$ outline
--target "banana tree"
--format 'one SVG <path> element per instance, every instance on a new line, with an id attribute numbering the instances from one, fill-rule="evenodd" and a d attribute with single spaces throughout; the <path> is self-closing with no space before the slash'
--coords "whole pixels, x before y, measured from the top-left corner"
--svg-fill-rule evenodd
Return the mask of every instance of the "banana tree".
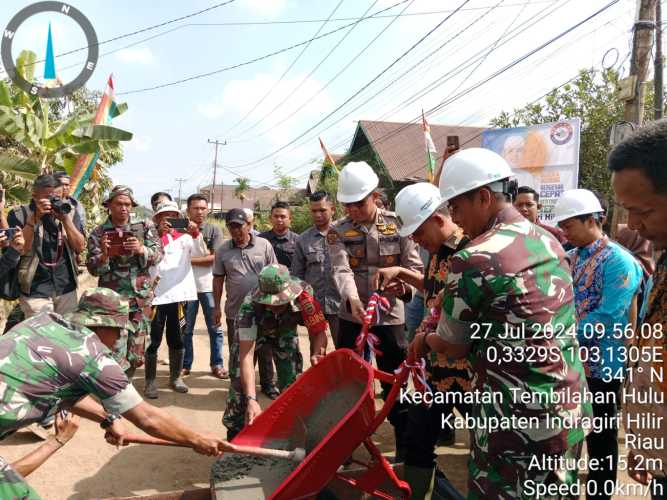
<path id="1" fill-rule="evenodd" d="M 80 154 L 100 152 L 101 159 L 98 163 L 99 174 L 92 178 L 92 182 L 106 172 L 105 158 L 123 158 L 119 142 L 132 140 L 132 133 L 111 126 L 94 124 L 95 107 L 77 105 L 67 112 L 54 113 L 53 102 L 26 93 L 8 81 L 0 81 L 0 147 L 0 180 L 8 189 L 8 198 L 19 202 L 26 201 L 29 195 L 28 185 L 38 174 L 61 170 L 71 172 Z M 33 81 L 36 55 L 33 51 L 22 51 L 15 66 L 27 81 Z M 117 116 L 127 110 L 127 104 L 122 104 L 117 107 Z"/>

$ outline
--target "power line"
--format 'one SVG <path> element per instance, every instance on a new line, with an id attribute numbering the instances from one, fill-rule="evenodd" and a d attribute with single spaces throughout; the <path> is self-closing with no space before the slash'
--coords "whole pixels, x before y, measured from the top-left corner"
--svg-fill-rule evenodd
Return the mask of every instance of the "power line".
<path id="1" fill-rule="evenodd" d="M 144 92 L 167 87 L 210 76 L 248 65 L 253 63 L 258 62 L 307 44 L 315 40 L 319 40 L 342 30 L 350 26 L 355 23 L 350 23 L 312 38 L 292 45 L 269 53 L 252 59 L 247 61 L 208 72 L 194 75 L 189 77 L 166 83 L 138 89 L 117 93 L 117 95 L 124 95 Z M 385 12 L 401 4 L 405 3 L 410 0 L 401 0 L 396 3 L 364 19 L 369 19 L 382 12 Z"/>
<path id="2" fill-rule="evenodd" d="M 248 139 L 235 141 L 235 143 L 253 141 L 282 125 L 303 109 L 341 75 L 366 49 L 389 27 L 390 24 L 368 44 L 331 79 L 312 96 L 289 114 L 277 123 L 260 132 L 252 138 Z M 408 73 L 413 75 L 412 70 L 418 66 L 424 61 L 432 56 L 458 37 L 500 5 L 502 1 L 492 6 L 489 6 L 488 10 L 481 16 L 477 18 L 463 29 L 458 32 L 452 37 L 447 37 L 446 41 L 437 48 L 424 57 L 417 63 L 413 65 L 399 77 L 383 88 L 382 91 L 386 89 Z M 513 4 L 511 5 L 524 7 L 532 2 L 524 2 L 519 4 Z M 381 92 L 381 91 L 373 95 L 373 98 Z M 241 134 L 250 130 L 248 129 Z M 364 104 L 369 101 L 367 99 Z M 360 107 L 359 105 L 355 110 Z"/>
<path id="3" fill-rule="evenodd" d="M 502 0 L 494 6 L 491 6 L 483 15 L 478 17 L 471 23 L 458 32 L 453 36 L 448 38 L 444 43 L 414 64 L 399 76 L 390 82 L 363 102 L 357 106 L 335 122 L 324 129 L 327 130 L 344 119 L 358 109 L 380 94 L 402 77 L 409 73 L 416 67 L 422 64 L 427 59 L 440 50 L 450 42 L 458 37 L 483 18 L 493 11 L 495 7 L 502 3 Z M 521 25 L 523 26 L 538 16 L 539 14 L 534 16 Z M 453 68 L 449 73 L 453 73 L 456 72 L 457 68 Z M 539 12 L 542 13 L 548 9 L 548 7 Z M 480 54 L 487 49 L 484 49 L 477 53 Z M 329 116 L 330 116 L 337 111 L 335 109 Z M 307 131 L 299 137 L 303 137 L 308 131 Z M 242 164 L 241 167 L 247 166 L 246 164 Z M 337 108 L 340 109 L 345 103 Z M 460 64 L 458 68 L 462 68 Z M 348 99 L 347 103 L 352 99 Z M 395 132 L 398 133 L 401 129 Z"/>
<path id="4" fill-rule="evenodd" d="M 316 23 L 326 21 L 323 19 L 299 19 L 295 20 L 258 21 L 236 22 L 208 23 L 193 23 L 190 25 L 199 26 L 241 26 L 264 25 L 279 25 L 283 24 L 288 25 L 293 24 Z M 381 15 L 373 16 L 372 19 L 379 19 L 397 17 L 408 17 L 444 14 L 453 12 L 452 8 L 447 10 L 440 10 L 411 13 L 407 13 L 402 15 Z M 329 22 L 346 21 L 350 21 L 361 18 L 346 17 L 342 18 L 332 18 Z M 560 0 L 535 0 L 530 2 L 531 5 L 545 3 L 554 3 Z M 489 6 L 473 7 L 463 8 L 459 11 L 473 11 L 486 9 Z M 503 5 L 502 7 L 512 7 L 525 5 L 527 2 L 516 3 Z"/>
<path id="5" fill-rule="evenodd" d="M 442 102 L 426 111 L 425 115 L 429 116 L 442 109 L 446 106 L 459 99 L 512 68 L 537 52 L 545 48 L 556 41 L 611 7 L 621 0 L 612 0 L 612 1 L 591 15 L 532 50 L 487 77 L 447 100 Z M 391 133 L 374 141 L 374 145 L 388 137 L 405 129 L 412 124 L 416 123 L 421 118 L 420 114 Z M 299 138 L 304 136 L 308 132 L 317 126 L 316 125 L 304 133 Z M 293 169 L 287 173 L 295 170 Z"/>
<path id="6" fill-rule="evenodd" d="M 99 42 L 95 45 L 99 46 L 149 31 L 177 22 L 194 17 L 199 15 L 227 5 L 232 3 L 237 0 L 227 0 L 204 9 L 176 18 L 127 33 Z M 56 58 L 68 55 L 85 50 L 88 50 L 91 46 L 87 46 L 57 54 Z M 31 64 L 38 64 L 45 61 L 42 59 Z"/>
<path id="7" fill-rule="evenodd" d="M 405 57 L 435 31 L 458 12 L 457 9 L 437 24 L 402 54 L 356 92 L 323 118 L 297 137 L 281 147 L 257 160 L 239 165 L 237 167 L 243 167 L 253 165 L 271 157 L 288 147 L 314 129 L 330 117 L 347 104 L 364 90 L 376 81 L 392 67 Z M 461 8 L 471 0 L 465 0 L 460 6 Z"/>
<path id="8" fill-rule="evenodd" d="M 228 134 L 247 119 L 265 100 L 278 87 L 285 77 L 298 61 L 310 46 L 314 39 L 318 36 L 341 5 L 344 0 L 340 0 L 331 12 L 328 17 L 321 25 L 311 40 L 306 44 L 301 51 L 283 73 L 277 81 L 271 87 L 252 107 L 244 116 L 223 133 L 226 135 Z M 360 22 L 359 20 L 354 26 Z"/>
<path id="9" fill-rule="evenodd" d="M 348 31 L 341 38 L 320 61 L 310 73 L 304 77 L 298 85 L 282 100 L 268 112 L 268 113 L 258 120 L 251 126 L 242 131 L 237 137 L 241 137 L 261 123 L 278 109 L 293 96 L 332 54 L 355 29 L 366 14 L 377 4 L 378 0 L 375 0 L 366 10 L 358 21 L 352 25 Z M 407 6 L 393 19 L 395 20 L 404 12 Z M 324 89 L 321 89 L 317 94 L 309 99 L 309 102 Z M 258 135 L 264 135 L 267 131 L 261 133 Z M 328 82 L 323 88 L 325 88 L 330 83 Z M 244 141 L 235 141 L 238 142 L 246 142 Z M 407 5 L 411 5 L 412 1 Z M 233 140 L 237 138 L 232 138 Z"/>

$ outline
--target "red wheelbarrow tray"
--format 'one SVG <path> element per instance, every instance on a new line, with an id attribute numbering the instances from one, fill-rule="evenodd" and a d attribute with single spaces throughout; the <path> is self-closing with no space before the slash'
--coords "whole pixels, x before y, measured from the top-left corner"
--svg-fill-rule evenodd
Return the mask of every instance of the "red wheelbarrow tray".
<path id="1" fill-rule="evenodd" d="M 306 457 L 282 482 L 269 498 L 270 500 L 312 498 L 335 476 L 354 487 L 385 498 L 396 498 L 384 495 L 376 488 L 388 480 L 408 498 L 410 494 L 409 486 L 398 478 L 387 461 L 369 439 L 388 414 L 398 395 L 400 388 L 407 378 L 407 369 L 397 375 L 385 373 L 375 369 L 352 350 L 340 349 L 329 354 L 316 365 L 305 372 L 249 425 L 244 428 L 232 442 L 236 444 L 270 447 L 277 441 L 290 441 L 298 431 L 299 421 L 303 422 L 315 409 L 320 401 L 331 392 L 355 383 L 365 387 L 360 397 L 317 445 L 307 453 Z M 360 444 L 365 445 L 372 457 L 368 472 L 358 479 L 346 478 L 343 472 L 337 473 L 338 469 Z M 375 378 L 394 385 L 381 410 L 376 413 L 373 383 Z"/>

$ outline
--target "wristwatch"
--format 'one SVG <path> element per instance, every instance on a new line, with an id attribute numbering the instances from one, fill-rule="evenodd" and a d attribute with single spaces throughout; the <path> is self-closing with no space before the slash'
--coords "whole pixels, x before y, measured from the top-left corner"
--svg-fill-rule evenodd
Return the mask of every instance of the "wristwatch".
<path id="1" fill-rule="evenodd" d="M 101 428 L 106 430 L 107 429 L 112 426 L 113 422 L 122 418 L 121 415 L 115 414 L 110 414 L 105 417 L 105 418 L 100 424 Z"/>
<path id="2" fill-rule="evenodd" d="M 242 396 L 247 400 L 255 400 L 253 401 L 258 402 L 258 400 L 256 396 L 244 395 Z"/>

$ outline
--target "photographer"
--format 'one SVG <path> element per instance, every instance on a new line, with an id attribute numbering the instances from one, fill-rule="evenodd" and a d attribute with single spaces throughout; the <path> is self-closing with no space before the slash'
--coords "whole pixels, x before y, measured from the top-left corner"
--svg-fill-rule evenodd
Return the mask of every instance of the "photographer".
<path id="1" fill-rule="evenodd" d="M 70 196 L 71 188 L 71 177 L 64 171 L 58 171 L 54 173 L 55 180 L 57 180 L 62 190 L 62 198 L 73 206 L 75 210 L 75 223 L 77 216 L 82 228 L 86 226 L 86 214 L 85 209 L 81 203 L 74 197 Z"/>
<path id="2" fill-rule="evenodd" d="M 75 255 L 85 249 L 85 240 L 83 227 L 73 219 L 75 212 L 72 205 L 54 194 L 59 185 L 52 175 L 40 175 L 34 182 L 31 202 L 27 205 L 20 206 L 11 211 L 8 218 L 8 226 L 22 228 L 25 241 L 23 255 L 19 263 L 19 283 L 21 291 L 20 305 L 25 315 L 29 317 L 44 309 L 64 314 L 73 310 L 77 303 L 77 279 Z"/>
<path id="3" fill-rule="evenodd" d="M 121 339 L 114 350 L 115 359 L 131 377 L 135 368 L 142 365 L 144 360 L 145 340 L 149 330 L 151 314 L 151 303 L 153 296 L 153 283 L 149 273 L 149 268 L 158 264 L 164 255 L 155 227 L 150 220 L 132 221 L 130 215 L 132 208 L 137 206 L 132 190 L 126 186 L 118 185 L 113 188 L 104 204 L 110 214 L 105 222 L 93 229 L 88 240 L 88 257 L 86 265 L 91 275 L 99 277 L 98 286 L 113 289 L 129 301 L 129 317 L 134 329 L 128 334 L 121 331 Z"/>

